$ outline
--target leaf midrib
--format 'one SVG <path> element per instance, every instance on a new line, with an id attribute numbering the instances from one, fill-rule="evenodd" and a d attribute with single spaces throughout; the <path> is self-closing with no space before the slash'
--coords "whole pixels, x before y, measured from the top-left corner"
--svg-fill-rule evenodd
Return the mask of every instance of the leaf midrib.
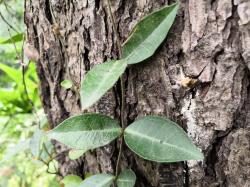
<path id="1" fill-rule="evenodd" d="M 133 183 L 134 181 L 135 180 L 125 179 L 119 179 L 116 181 L 124 182 L 128 182 Z"/>
<path id="2" fill-rule="evenodd" d="M 106 87 L 102 86 L 106 84 L 103 84 L 107 81 L 109 76 L 104 76 L 104 77 L 98 85 L 96 89 L 95 88 L 95 93 L 100 93 L 101 88 L 105 87 L 103 88 L 107 89 L 107 85 Z M 112 67 L 111 68 L 109 74 L 112 74 L 113 71 L 116 67 L 118 63 L 119 65 L 119 62 L 122 62 L 120 61 L 113 61 L 109 62 L 114 64 L 110 66 Z M 101 95 L 99 94 L 91 94 L 93 95 L 89 97 L 91 98 L 87 100 L 91 101 L 95 101 L 99 99 L 99 96 L 98 99 L 94 99 L 97 98 L 96 95 Z M 83 108 L 86 108 L 92 105 L 91 103 L 91 105 L 89 104 L 84 107 L 84 102 L 83 104 Z M 122 63 L 124 63 L 123 61 L 121 64 L 123 65 Z M 104 64 L 105 66 L 105 63 Z"/>
<path id="3" fill-rule="evenodd" d="M 170 14 L 167 15 L 160 24 L 156 27 L 155 28 L 151 34 L 150 34 L 146 37 L 145 38 L 145 39 L 141 41 L 137 47 L 133 49 L 131 53 L 126 57 L 124 58 L 126 59 L 128 59 L 133 55 L 137 53 L 135 52 L 139 47 L 145 43 L 146 43 L 146 42 L 150 36 L 154 34 L 155 30 L 156 30 L 164 23 L 165 19 L 168 19 L 166 18 L 170 16 L 170 15 L 174 9 L 173 9 Z M 133 31 L 136 32 L 136 31 L 137 30 Z M 125 42 L 124 46 L 126 44 Z"/>
<path id="4" fill-rule="evenodd" d="M 92 130 L 83 130 L 69 131 L 55 131 L 50 133 L 62 133 L 64 134 L 77 132 L 82 133 L 94 133 L 99 132 L 97 133 L 101 132 L 105 132 L 103 133 L 108 132 L 112 132 L 112 131 L 116 132 L 121 131 L 121 128 L 117 127 L 112 129 L 108 129 L 100 130 L 101 129 L 94 130 L 90 129 Z"/>
<path id="5" fill-rule="evenodd" d="M 196 157 L 200 155 L 198 155 L 188 151 L 185 149 L 180 148 L 172 144 L 166 143 L 168 142 L 163 141 L 151 136 L 149 136 L 146 134 L 142 134 L 135 131 L 133 131 L 128 129 L 124 132 L 131 135 L 133 135 L 137 136 L 150 140 L 152 140 L 152 142 L 157 142 L 162 141 L 162 144 L 166 145 L 170 147 L 172 147 L 178 150 L 180 150 Z"/>

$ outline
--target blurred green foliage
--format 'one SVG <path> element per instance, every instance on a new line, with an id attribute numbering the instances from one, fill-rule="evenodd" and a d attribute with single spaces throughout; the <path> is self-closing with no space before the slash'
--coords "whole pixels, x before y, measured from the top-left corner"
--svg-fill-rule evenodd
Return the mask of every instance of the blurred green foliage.
<path id="1" fill-rule="evenodd" d="M 0 174 L 0 187 L 55 187 L 59 186 L 55 174 L 48 174 L 57 172 L 57 162 L 53 159 L 54 155 L 53 145 L 43 136 L 43 130 L 48 129 L 46 118 L 41 107 L 38 92 L 38 80 L 35 69 L 35 63 L 29 62 L 25 57 L 22 63 L 22 58 L 23 34 L 25 31 L 23 20 L 23 0 L 0 0 L 0 88 Z M 24 79 L 26 85 L 24 87 Z"/>

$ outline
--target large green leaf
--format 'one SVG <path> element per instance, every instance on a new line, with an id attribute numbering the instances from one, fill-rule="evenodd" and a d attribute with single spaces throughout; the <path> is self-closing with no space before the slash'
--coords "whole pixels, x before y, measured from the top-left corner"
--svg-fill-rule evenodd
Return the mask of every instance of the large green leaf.
<path id="1" fill-rule="evenodd" d="M 103 146 L 109 143 L 116 138 L 121 134 L 121 129 L 117 121 L 110 118 L 110 117 L 99 114 L 86 114 L 84 115 L 80 115 L 69 118 L 64 121 L 52 130 L 47 133 L 48 137 L 56 140 L 70 147 L 77 149 L 93 149 L 98 147 Z"/>
<path id="2" fill-rule="evenodd" d="M 112 183 L 114 179 L 114 176 L 109 174 L 96 174 L 98 175 L 94 175 L 90 177 L 89 177 L 82 182 L 79 186 L 80 187 L 110 187 L 110 186 Z"/>
<path id="3" fill-rule="evenodd" d="M 10 44 L 22 41 L 23 39 L 24 34 L 22 33 L 18 33 L 20 34 L 17 34 L 11 37 L 10 38 L 3 41 L 0 41 L 0 44 Z"/>
<path id="4" fill-rule="evenodd" d="M 84 80 L 82 81 L 81 88 L 81 104 L 83 109 L 85 109 L 91 106 L 97 101 L 114 85 L 125 70 L 127 66 L 127 62 L 124 60 L 119 60 L 117 61 L 112 61 L 106 62 L 102 64 L 97 65 L 86 74 Z"/>
<path id="5" fill-rule="evenodd" d="M 169 120 L 162 117 L 154 116 L 146 116 L 136 121 L 126 128 L 124 133 L 125 141 L 129 148 L 133 150 L 137 154 L 145 159 L 160 162 L 174 162 L 188 160 L 199 160 L 203 159 L 203 155 L 196 147 L 189 138 L 182 128 L 175 123 Z"/>
<path id="6" fill-rule="evenodd" d="M 79 187 L 79 186 L 82 181 L 82 180 L 79 176 L 75 175 L 68 175 L 64 177 L 62 181 L 62 182 L 64 185 L 64 187 Z"/>
<path id="7" fill-rule="evenodd" d="M 152 56 L 158 47 L 162 42 L 165 38 L 168 32 L 174 21 L 179 6 L 178 3 L 172 4 L 174 5 L 164 7 L 161 9 L 152 13 L 144 18 L 134 27 L 133 31 L 123 46 L 123 58 L 127 59 L 128 64 L 133 64 L 138 63 Z"/>
<path id="8" fill-rule="evenodd" d="M 119 174 L 119 175 L 116 182 L 118 187 L 134 187 L 136 180 L 136 176 L 134 172 L 131 170 L 127 169 L 123 171 Z"/>

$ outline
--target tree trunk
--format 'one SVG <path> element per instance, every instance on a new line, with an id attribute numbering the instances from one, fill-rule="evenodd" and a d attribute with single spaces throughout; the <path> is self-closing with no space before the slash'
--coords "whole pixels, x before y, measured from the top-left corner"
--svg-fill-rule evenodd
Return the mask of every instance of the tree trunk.
<path id="1" fill-rule="evenodd" d="M 154 56 L 142 63 L 129 67 L 125 74 L 126 98 L 126 118 L 128 125 L 139 117 L 148 114 L 162 115 L 166 116 L 179 124 L 184 128 L 197 146 L 201 148 L 205 156 L 204 161 L 192 161 L 169 164 L 160 164 L 143 160 L 127 149 L 122 154 L 122 167 L 132 168 L 137 174 L 137 187 L 194 186 L 218 186 L 245 187 L 250 186 L 250 90 L 249 82 L 250 78 L 250 19 L 249 15 L 250 7 L 248 0 L 182 0 L 176 20 L 168 36 Z M 43 106 L 52 128 L 68 117 L 80 113 L 79 89 L 81 80 L 86 72 L 96 64 L 100 64 L 108 59 L 117 59 L 118 52 L 114 34 L 108 12 L 106 0 L 35 0 L 26 2 L 25 22 L 27 26 L 28 40 L 39 52 L 39 59 L 37 63 L 37 70 L 40 80 L 40 89 Z M 71 173 L 82 176 L 86 173 L 113 173 L 118 153 L 117 142 L 89 153 L 75 161 L 70 161 L 66 154 L 60 154 L 57 158 L 60 164 L 60 173 L 64 176 Z M 134 25 L 144 16 L 164 5 L 173 3 L 173 1 L 161 0 L 112 0 L 112 9 L 115 15 L 121 40 L 125 41 Z M 116 119 L 120 119 L 120 97 L 119 84 L 111 90 L 88 112 L 98 112 L 111 116 Z M 60 82 L 65 79 L 70 79 L 74 84 L 73 88 L 66 90 L 60 86 Z M 59 153 L 68 148 L 55 141 L 56 149 Z"/>

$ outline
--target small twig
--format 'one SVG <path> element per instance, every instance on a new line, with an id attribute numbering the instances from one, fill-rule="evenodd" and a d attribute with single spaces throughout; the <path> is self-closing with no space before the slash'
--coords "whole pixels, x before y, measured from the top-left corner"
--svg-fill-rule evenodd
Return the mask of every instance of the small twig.
<path id="1" fill-rule="evenodd" d="M 48 166 L 48 162 L 47 162 L 41 158 L 39 156 L 38 160 L 42 162 L 44 165 Z"/>
<path id="2" fill-rule="evenodd" d="M 107 0 L 108 4 L 109 15 L 110 15 L 111 20 L 112 24 L 115 34 L 117 44 L 119 56 L 120 59 L 122 55 L 121 43 L 119 35 L 117 28 L 117 27 L 115 16 L 112 12 L 111 8 L 111 4 L 110 0 Z"/>
<path id="3" fill-rule="evenodd" d="M 123 76 L 122 74 L 120 77 L 121 96 L 120 120 L 122 129 L 122 131 L 124 131 L 125 127 L 125 92 Z M 107 0 L 108 4 L 109 15 L 111 19 L 112 24 L 116 39 L 117 46 L 119 55 L 119 60 L 122 56 L 121 42 L 120 39 L 119 34 L 117 29 L 118 29 L 116 24 L 116 20 L 113 13 L 112 13 L 110 0 Z M 116 164 L 115 176 L 117 180 L 117 178 L 119 173 L 120 167 L 121 158 L 123 149 L 123 135 L 120 138 L 120 142 L 118 156 Z M 121 133 L 123 134 L 123 132 Z"/>
<path id="4" fill-rule="evenodd" d="M 16 15 L 16 11 L 7 3 L 5 2 L 7 1 L 3 1 L 3 3 L 7 12 L 13 17 L 17 16 Z M 21 28 L 16 28 L 19 29 Z"/>
<path id="5" fill-rule="evenodd" d="M 50 174 L 53 174 L 58 175 L 62 177 L 61 172 L 60 174 L 59 170 L 56 172 L 50 172 L 49 170 L 49 166 L 52 161 L 53 163 L 53 165 L 55 170 L 57 169 L 54 162 L 53 161 L 55 158 L 61 154 L 66 153 L 64 152 L 69 151 L 67 150 L 62 152 L 54 156 L 51 155 L 53 154 L 50 154 L 45 144 L 43 142 L 43 147 L 45 151 L 48 155 L 49 156 L 49 160 L 47 161 L 43 160 L 39 155 L 38 160 L 41 161 L 45 166 L 46 164 L 47 168 L 46 172 Z"/>
<path id="6" fill-rule="evenodd" d="M 119 150 L 118 154 L 116 166 L 115 174 L 116 180 L 119 174 L 120 166 L 121 159 L 123 148 L 123 138 L 121 135 L 120 140 Z"/>
<path id="7" fill-rule="evenodd" d="M 12 43 L 15 49 L 15 50 L 17 57 L 20 61 L 20 63 L 22 71 L 22 82 L 24 87 L 24 91 L 28 101 L 32 109 L 32 111 L 35 117 L 36 120 L 37 118 L 37 123 L 40 130 L 41 128 L 40 119 L 38 114 L 35 108 L 35 104 L 33 102 L 29 97 L 28 91 L 25 78 L 25 71 L 24 54 L 24 46 L 25 40 L 23 40 L 22 45 L 21 56 L 19 53 L 17 49 L 15 41 L 11 40 Z M 9 29 L 8 30 L 10 38 L 12 38 L 12 36 Z M 27 66 L 28 69 L 30 63 L 30 61 Z"/>
<path id="8" fill-rule="evenodd" d="M 20 60 L 20 64 L 22 69 L 22 80 L 24 88 L 25 93 L 28 100 L 32 107 L 32 108 L 34 107 L 33 103 L 29 97 L 26 84 L 25 77 L 25 72 L 24 57 L 24 39 L 22 45 L 22 49 L 21 56 L 19 53 L 17 49 L 15 41 L 14 41 L 11 39 L 11 41 L 14 47 L 16 54 L 17 58 Z M 10 38 L 13 38 L 12 37 L 12 36 L 9 29 L 8 30 L 9 34 Z"/>
<path id="9" fill-rule="evenodd" d="M 17 16 L 16 11 L 17 10 L 15 10 L 4 0 L 2 1 L 4 5 L 6 10 L 8 13 L 9 14 L 13 17 L 11 18 L 15 18 L 15 21 L 18 20 L 16 14 Z M 20 26 L 17 24 L 13 24 L 17 27 L 14 29 L 18 30 L 21 30 Z M 1 1 L 0 3 L 1 5 Z"/>
<path id="10" fill-rule="evenodd" d="M 50 160 L 47 162 L 42 159 L 43 158 L 39 158 L 37 159 L 43 163 L 43 164 L 47 166 L 46 172 L 50 174 L 54 174 L 57 175 L 62 176 L 59 171 L 55 172 L 50 172 L 49 169 L 49 165 L 52 160 Z M 55 163 L 54 166 L 54 167 L 56 171 Z"/>
<path id="11" fill-rule="evenodd" d="M 52 154 L 50 154 L 45 144 L 43 142 L 43 148 L 44 148 L 46 153 L 47 153 L 49 157 L 49 161 L 47 162 L 49 162 L 55 159 L 60 155 L 66 153 L 70 151 L 70 149 L 67 149 L 59 153 L 57 153 L 54 157 L 52 152 Z"/>
<path id="12" fill-rule="evenodd" d="M 1 130 L 1 135 L 3 133 L 8 125 L 12 119 L 12 115 L 10 115 L 9 118 L 5 123 L 2 129 Z"/>
<path id="13" fill-rule="evenodd" d="M 21 59 L 21 57 L 17 49 L 15 41 L 13 41 L 12 36 L 12 35 L 9 28 L 8 27 L 8 32 L 12 43 L 14 47 L 17 57 L 17 58 Z M 0 12 L 0 14 L 1 14 L 1 13 Z"/>
<path id="14" fill-rule="evenodd" d="M 18 30 L 14 28 L 4 17 L 0 11 L 0 16 L 5 23 L 14 31 L 17 33 L 20 33 L 17 31 Z"/>
<path id="15" fill-rule="evenodd" d="M 45 144 L 44 142 L 43 145 L 42 145 L 46 153 L 47 153 L 50 158 L 51 160 L 52 158 L 52 156 L 49 152 L 46 145 Z"/>

